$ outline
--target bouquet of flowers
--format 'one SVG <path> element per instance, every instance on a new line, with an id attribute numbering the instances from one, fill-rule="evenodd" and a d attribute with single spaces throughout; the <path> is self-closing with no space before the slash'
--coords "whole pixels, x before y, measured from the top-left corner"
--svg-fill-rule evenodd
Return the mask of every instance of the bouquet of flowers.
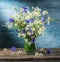
<path id="1" fill-rule="evenodd" d="M 8 28 L 12 28 L 15 29 L 15 30 L 18 33 L 18 37 L 23 37 L 25 39 L 25 44 L 24 46 L 26 51 L 29 51 L 27 49 L 31 50 L 31 51 L 35 51 L 35 49 L 34 48 L 35 48 L 35 45 L 33 46 L 33 44 L 35 44 L 35 39 L 40 35 L 42 35 L 46 29 L 46 24 L 49 24 L 49 21 L 51 21 L 51 17 L 50 16 L 48 16 L 48 11 L 47 10 L 43 10 L 43 11 L 37 7 L 36 8 L 32 7 L 32 10 L 30 12 L 28 7 L 22 7 L 22 8 L 21 7 L 19 13 L 15 14 L 10 17 L 9 21 L 6 23 L 6 25 Z M 15 11 L 17 11 L 16 7 L 14 7 Z M 34 48 L 33 47 L 34 47 Z"/>

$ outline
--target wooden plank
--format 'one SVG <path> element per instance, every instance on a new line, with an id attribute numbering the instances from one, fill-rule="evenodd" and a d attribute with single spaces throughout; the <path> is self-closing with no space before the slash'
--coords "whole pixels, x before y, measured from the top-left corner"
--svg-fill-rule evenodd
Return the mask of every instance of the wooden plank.
<path id="1" fill-rule="evenodd" d="M 44 56 L 38 57 L 40 56 L 30 55 L 25 54 L 15 55 L 9 55 L 11 51 L 10 49 L 7 49 L 7 51 L 3 51 L 3 49 L 0 49 L 0 53 L 4 53 L 2 54 L 7 53 L 7 55 L 0 55 L 0 62 L 60 62 L 60 55 L 56 55 L 59 53 L 60 53 L 60 48 L 51 48 L 53 49 L 50 48 L 51 51 L 54 51 L 50 54 L 44 54 Z M 20 48 L 16 48 L 18 49 L 15 51 L 19 51 L 19 50 L 23 52 L 24 52 L 24 49 Z M 39 49 L 37 49 L 38 51 L 39 53 Z M 45 51 L 47 50 L 46 48 Z M 9 52 L 9 53 L 8 54 L 8 52 Z"/>
<path id="2" fill-rule="evenodd" d="M 12 51 L 9 49 L 6 50 L 8 51 L 3 51 L 3 49 L 0 49 L 0 54 L 3 54 L 1 55 L 0 55 L 0 59 L 33 59 L 31 58 L 38 59 L 36 58 L 41 59 L 52 59 L 57 58 L 55 59 L 60 58 L 60 48 L 54 48 L 50 49 L 52 52 L 50 54 L 44 53 L 44 56 L 41 57 L 33 55 L 28 55 L 24 54 L 24 49 L 22 48 L 17 48 L 17 51 L 14 51 L 17 53 L 19 50 L 23 53 L 19 55 L 16 55 L 18 54 L 12 55 Z M 37 49 L 38 51 L 39 53 L 39 49 Z M 47 50 L 46 48 L 45 51 Z"/>

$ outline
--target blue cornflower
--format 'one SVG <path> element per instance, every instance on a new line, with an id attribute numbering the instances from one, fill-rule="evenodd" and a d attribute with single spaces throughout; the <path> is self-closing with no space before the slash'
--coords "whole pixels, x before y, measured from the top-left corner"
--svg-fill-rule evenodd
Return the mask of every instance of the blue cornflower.
<path id="1" fill-rule="evenodd" d="M 47 53 L 50 54 L 51 52 L 51 50 L 49 49 L 47 49 Z"/>
<path id="2" fill-rule="evenodd" d="M 29 30 L 31 34 L 29 35 L 32 36 L 33 35 L 33 31 L 31 29 Z"/>
<path id="3" fill-rule="evenodd" d="M 27 9 L 25 9 L 24 12 L 27 13 Z"/>
<path id="4" fill-rule="evenodd" d="M 29 23 L 29 20 L 26 20 L 26 23 Z"/>
<path id="5" fill-rule="evenodd" d="M 35 38 L 32 38 L 32 42 L 34 43 L 35 42 Z"/>
<path id="6" fill-rule="evenodd" d="M 22 7 L 24 10 L 29 8 L 26 7 Z"/>
<path id="7" fill-rule="evenodd" d="M 32 19 L 28 20 L 26 20 L 26 23 L 30 23 L 29 22 L 33 23 L 35 21 Z"/>
<path id="8" fill-rule="evenodd" d="M 42 20 L 43 23 L 45 20 L 45 18 L 44 17 L 41 18 Z"/>
<path id="9" fill-rule="evenodd" d="M 15 31 L 18 32 L 17 28 Z"/>
<path id="10" fill-rule="evenodd" d="M 22 30 L 22 33 L 26 33 L 26 31 L 24 30 Z"/>
<path id="11" fill-rule="evenodd" d="M 30 19 L 30 22 L 33 23 L 35 21 L 32 19 Z"/>
<path id="12" fill-rule="evenodd" d="M 27 12 L 28 8 L 27 7 L 23 7 L 25 14 Z"/>
<path id="13" fill-rule="evenodd" d="M 11 18 L 10 17 L 9 22 L 14 22 L 14 20 L 15 19 Z"/>
<path id="14" fill-rule="evenodd" d="M 12 51 L 16 51 L 16 47 L 12 46 L 11 49 Z"/>

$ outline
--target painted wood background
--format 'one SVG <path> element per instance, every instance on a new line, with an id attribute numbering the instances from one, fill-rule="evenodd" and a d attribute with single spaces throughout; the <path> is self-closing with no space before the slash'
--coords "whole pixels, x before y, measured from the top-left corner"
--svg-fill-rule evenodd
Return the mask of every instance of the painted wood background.
<path id="1" fill-rule="evenodd" d="M 9 48 L 13 46 L 19 47 L 23 47 L 24 43 L 24 40 L 22 38 L 18 38 L 17 33 L 13 30 L 8 30 L 8 28 L 1 26 L 4 25 L 6 21 L 8 21 L 10 16 L 15 13 L 14 12 L 14 10 L 13 12 L 11 8 L 14 6 L 18 7 L 16 8 L 19 9 L 19 7 L 26 6 L 27 6 L 31 8 L 32 6 L 36 7 L 37 6 L 43 10 L 48 10 L 49 11 L 49 15 L 50 15 L 56 19 L 54 22 L 52 22 L 48 27 L 47 25 L 47 30 L 45 36 L 39 36 L 36 40 L 36 45 L 39 49 L 40 47 L 49 48 L 60 48 L 60 0 L 0 0 L 0 48 L 7 48 L 5 47 Z"/>

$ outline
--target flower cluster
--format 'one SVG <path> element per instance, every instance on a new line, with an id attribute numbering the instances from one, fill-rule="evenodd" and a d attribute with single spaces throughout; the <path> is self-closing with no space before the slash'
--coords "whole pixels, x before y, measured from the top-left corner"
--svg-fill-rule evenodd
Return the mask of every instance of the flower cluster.
<path id="1" fill-rule="evenodd" d="M 23 37 L 24 38 L 26 42 L 31 41 L 31 42 L 35 42 L 35 40 L 40 34 L 41 36 L 42 32 L 43 34 L 46 29 L 46 24 L 48 23 L 49 25 L 49 21 L 52 19 L 50 18 L 52 17 L 48 16 L 48 11 L 46 10 L 43 11 L 37 7 L 36 8 L 32 7 L 32 12 L 31 10 L 30 12 L 28 7 L 24 7 L 20 8 L 20 9 L 19 13 L 12 15 L 9 20 L 6 24 L 6 25 L 8 28 L 12 28 L 13 27 L 18 34 L 18 37 Z M 16 9 L 15 6 L 14 9 Z"/>

